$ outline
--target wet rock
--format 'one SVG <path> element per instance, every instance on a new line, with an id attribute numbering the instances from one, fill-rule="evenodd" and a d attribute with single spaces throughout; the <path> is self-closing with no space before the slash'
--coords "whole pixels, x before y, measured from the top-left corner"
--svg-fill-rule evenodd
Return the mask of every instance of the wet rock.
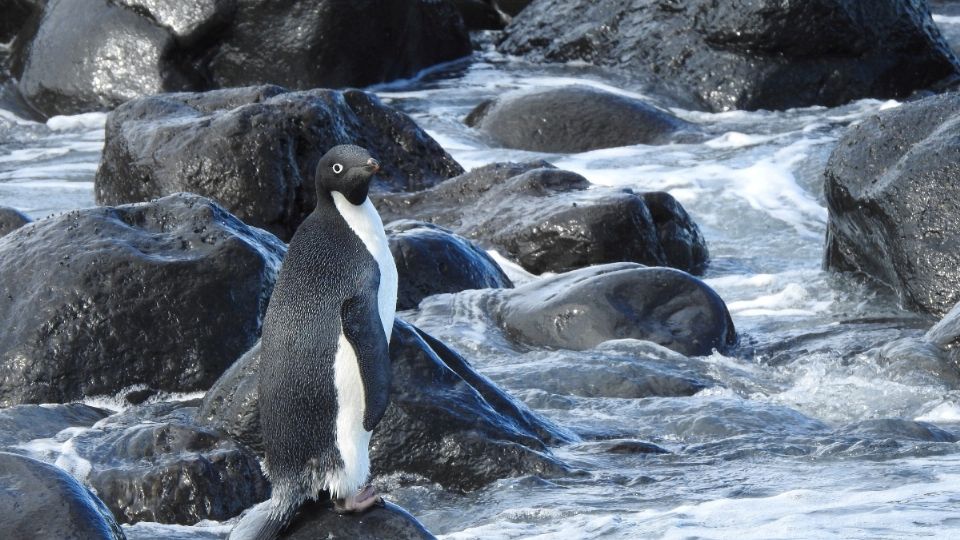
<path id="1" fill-rule="evenodd" d="M 498 366 L 495 373 L 491 373 L 498 383 L 512 389 L 537 389 L 557 395 L 593 398 L 600 397 L 633 399 L 660 396 L 690 396 L 715 385 L 715 381 L 706 373 L 702 363 L 647 341 L 620 340 L 603 343 L 594 348 L 582 351 L 560 350 L 536 350 L 525 353 L 514 365 Z"/>
<path id="2" fill-rule="evenodd" d="M 273 236 L 245 225 L 208 199 L 183 193 L 143 204 L 85 209 L 32 223 L 0 239 L 0 353 L 0 407 L 21 403 L 62 402 L 92 395 L 111 394 L 138 383 L 158 390 L 183 392 L 208 388 L 239 354 L 248 349 L 256 339 L 285 246 Z"/>
<path id="3" fill-rule="evenodd" d="M 516 92 L 479 104 L 465 119 L 466 124 L 483 132 L 503 147 L 543 152 L 583 152 L 597 149 L 642 144 L 653 145 L 674 142 L 682 134 L 696 138 L 695 126 L 641 100 L 582 85 L 575 85 L 542 90 Z"/>
<path id="4" fill-rule="evenodd" d="M 859 272 L 896 291 L 906 308 L 940 317 L 960 301 L 960 191 L 952 180 L 960 178 L 956 160 L 952 157 L 960 148 L 960 115 L 955 114 L 960 104 L 960 94 L 947 94 L 909 103 L 876 114 L 850 127 L 832 152 L 825 173 L 825 191 L 829 214 L 825 267 L 834 270 Z"/>
<path id="5" fill-rule="evenodd" d="M 575 449 L 592 453 L 601 453 L 624 454 L 638 455 L 647 454 L 670 454 L 668 450 L 649 442 L 629 439 L 616 439 L 604 441 L 584 443 L 574 446 Z"/>
<path id="6" fill-rule="evenodd" d="M 0 21 L 0 43 L 9 43 L 17 37 L 21 30 L 28 22 L 33 17 L 37 15 L 43 10 L 46 0 L 4 0 L 2 7 L 4 16 Z"/>
<path id="7" fill-rule="evenodd" d="M 398 319 L 394 326 L 391 348 L 393 371 L 390 407 L 374 432 L 371 444 L 371 464 L 375 475 L 403 472 L 415 474 L 454 490 L 469 490 L 481 487 L 499 478 L 528 474 L 552 476 L 570 473 L 569 469 L 549 454 L 546 445 L 575 439 L 573 435 L 535 414 L 474 370 L 462 357 L 433 338 Z M 254 347 L 207 394 L 199 414 L 202 418 L 258 451 L 262 451 L 257 413 L 257 386 L 255 381 L 259 360 L 258 347 Z"/>
<path id="8" fill-rule="evenodd" d="M 926 2 L 919 0 L 816 0 L 786 3 L 778 0 L 694 1 L 654 0 L 540 0 L 527 7 L 506 29 L 506 39 L 498 46 L 501 52 L 549 62 L 583 61 L 624 70 L 635 78 L 661 83 L 670 94 L 699 101 L 706 109 L 717 111 L 732 109 L 778 109 L 814 105 L 834 106 L 860 98 L 900 98 L 958 72 L 957 61 L 931 19 Z"/>
<path id="9" fill-rule="evenodd" d="M 722 299 L 706 284 L 683 272 L 666 268 L 650 268 L 628 263 L 617 263 L 582 269 L 538 280 L 510 290 L 492 291 L 486 307 L 512 339 L 526 344 L 580 350 L 591 348 L 602 342 L 617 339 L 636 339 L 649 341 L 688 356 L 708 355 L 714 350 L 726 353 L 737 343 L 737 335 L 728 311 Z"/>
<path id="10" fill-rule="evenodd" d="M 494 0 L 451 0 L 451 2 L 456 8 L 463 20 L 465 27 L 469 30 L 494 29 L 501 29 L 509 23 L 508 18 L 503 13 L 499 11 Z"/>
<path id="11" fill-rule="evenodd" d="M 32 221 L 30 218 L 21 212 L 13 208 L 2 206 L 0 206 L 0 237 L 4 236 L 14 230 L 23 226 Z"/>
<path id="12" fill-rule="evenodd" d="M 687 271 L 700 271 L 707 265 L 708 253 L 701 232 L 683 209 L 667 194 L 656 195 L 653 200 L 658 213 L 655 219 L 644 196 L 621 190 L 588 190 L 590 183 L 581 176 L 541 161 L 522 164 L 500 163 L 479 168 L 418 193 L 378 195 L 374 201 L 384 221 L 407 218 L 426 221 L 448 228 L 486 248 L 494 248 L 517 261 L 530 272 L 561 271 L 610 262 L 627 261 L 653 265 L 678 266 Z"/>
<path id="13" fill-rule="evenodd" d="M 147 200 L 180 191 L 188 191 L 211 197 L 247 223 L 267 229 L 287 241 L 305 216 L 315 208 L 315 165 L 323 153 L 334 145 L 348 143 L 361 145 L 379 160 L 383 168 L 374 181 L 374 190 L 422 190 L 463 171 L 461 167 L 432 139 L 408 117 L 382 104 L 374 95 L 356 90 L 315 90 L 295 93 L 273 85 L 196 93 L 172 94 L 132 100 L 110 113 L 106 126 L 104 153 L 95 178 L 95 194 L 99 204 L 117 204 Z"/>
<path id="14" fill-rule="evenodd" d="M 400 285 L 398 293 L 397 308 L 401 310 L 415 308 L 423 298 L 436 294 L 457 292 L 470 289 L 499 288 L 512 288 L 512 283 L 503 271 L 491 257 L 468 241 L 440 227 L 426 223 L 406 220 L 390 223 L 386 228 L 392 254 L 397 265 Z"/>
<path id="15" fill-rule="evenodd" d="M 291 524 L 279 538 L 285 540 L 313 540 L 317 538 L 332 539 L 405 540 L 429 540 L 435 537 L 414 517 L 401 507 L 388 502 L 381 506 L 376 507 L 360 515 L 341 515 L 334 512 L 328 504 L 313 502 L 309 502 L 301 508 Z"/>
<path id="16" fill-rule="evenodd" d="M 134 408 L 104 420 L 94 429 L 75 436 L 70 442 L 71 449 L 80 458 L 89 462 L 89 469 L 84 471 L 84 482 L 93 487 L 118 520 L 125 523 L 144 521 L 191 525 L 203 519 L 223 520 L 236 516 L 244 509 L 269 497 L 270 487 L 254 454 L 210 428 L 198 426 L 194 419 L 197 408 L 190 403 L 173 402 Z"/>
<path id="17" fill-rule="evenodd" d="M 876 439 L 890 439 L 933 442 L 945 442 L 954 443 L 958 440 L 954 435 L 929 423 L 890 418 L 891 419 L 876 419 L 860 421 L 843 427 L 836 431 L 837 435 Z"/>
<path id="18" fill-rule="evenodd" d="M 121 529 L 102 502 L 93 494 L 63 470 L 27 457 L 0 452 L 0 526 L 5 538 L 12 540 L 50 539 L 75 540 L 123 540 L 125 536 Z"/>
<path id="19" fill-rule="evenodd" d="M 369 0 L 348 3 L 328 1 L 292 4 L 281 10 L 268 0 L 205 0 L 198 2 L 174 2 L 167 0 L 91 0 L 78 12 L 70 0 L 49 0 L 40 22 L 20 35 L 25 44 L 15 52 L 14 71 L 25 98 L 46 115 L 110 109 L 131 98 L 170 91 L 195 90 L 273 83 L 300 89 L 324 87 L 363 86 L 412 75 L 426 67 L 470 54 L 469 39 L 454 8 L 445 2 L 425 1 L 386 3 Z M 356 32 L 356 21 L 363 21 L 364 32 Z"/>
<path id="20" fill-rule="evenodd" d="M 61 405 L 21 405 L 0 409 L 0 449 L 9 449 L 13 446 L 23 444 L 35 439 L 50 438 L 65 429 L 72 427 L 88 427 L 107 416 L 109 412 L 105 410 L 78 403 Z"/>

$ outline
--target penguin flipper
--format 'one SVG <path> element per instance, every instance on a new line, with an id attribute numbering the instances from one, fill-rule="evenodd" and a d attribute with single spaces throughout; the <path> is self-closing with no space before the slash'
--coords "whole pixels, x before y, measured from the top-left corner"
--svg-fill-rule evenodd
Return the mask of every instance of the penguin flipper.
<path id="1" fill-rule="evenodd" d="M 341 322 L 344 335 L 353 348 L 357 357 L 361 379 L 364 387 L 365 406 L 363 426 L 366 431 L 372 431 L 385 413 L 389 400 L 389 391 L 391 376 L 391 365 L 389 355 L 389 346 L 380 317 L 376 299 L 365 295 L 358 295 L 346 300 L 341 307 Z"/>

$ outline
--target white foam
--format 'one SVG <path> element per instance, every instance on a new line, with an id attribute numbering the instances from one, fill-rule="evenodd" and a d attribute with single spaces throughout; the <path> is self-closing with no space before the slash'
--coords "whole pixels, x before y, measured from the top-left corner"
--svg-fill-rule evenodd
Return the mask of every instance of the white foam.
<path id="1" fill-rule="evenodd" d="M 518 285 L 538 279 L 538 276 L 529 272 L 516 262 L 507 258 L 495 250 L 487 250 L 486 252 L 500 267 L 511 281 L 516 285 Z"/>
<path id="2" fill-rule="evenodd" d="M 83 129 L 86 130 L 102 130 L 106 123 L 107 113 L 99 112 L 91 112 L 68 116 L 60 115 L 54 116 L 48 119 L 46 123 L 47 127 L 54 131 L 70 131 Z"/>
<path id="3" fill-rule="evenodd" d="M 933 14 L 932 17 L 933 21 L 938 24 L 960 24 L 960 16 L 952 16 Z"/>
<path id="4" fill-rule="evenodd" d="M 960 423 L 960 405 L 955 401 L 949 401 L 938 404 L 928 411 L 916 417 L 914 420 L 933 423 Z"/>
<path id="5" fill-rule="evenodd" d="M 742 316 L 764 316 L 768 317 L 775 316 L 805 316 L 824 311 L 830 307 L 833 301 L 812 299 L 806 288 L 798 283 L 789 283 L 781 290 L 771 294 L 767 294 L 748 300 L 728 302 L 727 306 L 730 312 Z M 800 304 L 804 307 L 796 307 Z"/>

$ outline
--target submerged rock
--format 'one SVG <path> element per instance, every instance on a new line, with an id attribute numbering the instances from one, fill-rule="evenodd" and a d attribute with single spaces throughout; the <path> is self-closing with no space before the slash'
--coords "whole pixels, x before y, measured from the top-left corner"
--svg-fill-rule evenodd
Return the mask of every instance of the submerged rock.
<path id="1" fill-rule="evenodd" d="M 194 418 L 197 408 L 190 403 L 171 402 L 133 408 L 100 422 L 95 429 L 81 433 L 70 440 L 71 451 L 88 464 L 83 473 L 85 482 L 93 487 L 118 520 L 127 523 L 145 521 L 191 525 L 205 519 L 224 520 L 237 515 L 244 509 L 269 497 L 270 486 L 260 469 L 258 460 L 252 452 L 209 428 L 197 425 Z"/>
<path id="2" fill-rule="evenodd" d="M 132 100 L 111 112 L 106 123 L 104 152 L 95 179 L 96 198 L 99 204 L 117 204 L 147 200 L 180 191 L 188 191 L 211 197 L 245 222 L 268 230 L 288 241 L 302 220 L 315 208 L 315 162 L 333 145 L 348 143 L 364 146 L 381 162 L 383 169 L 374 179 L 374 190 L 422 190 L 463 172 L 461 167 L 432 139 L 408 117 L 382 104 L 374 95 L 357 90 L 315 90 L 294 93 L 273 85 L 197 93 L 171 94 Z"/>
<path id="3" fill-rule="evenodd" d="M 506 29 L 506 39 L 498 46 L 501 52 L 538 61 L 562 62 L 579 61 L 621 69 L 640 79 L 659 82 L 669 93 L 701 103 L 708 110 L 749 109 L 781 109 L 813 105 L 835 106 L 858 98 L 900 98 L 958 73 L 958 63 L 930 16 L 925 0 L 810 0 L 790 3 L 777 0 L 742 0 L 719 2 L 712 0 L 540 0 L 528 6 Z"/>
<path id="4" fill-rule="evenodd" d="M 448 228 L 488 248 L 494 248 L 517 261 L 530 272 L 561 271 L 610 262 L 627 261 L 653 265 L 677 266 L 686 271 L 703 272 L 708 259 L 706 244 L 697 226 L 678 203 L 667 194 L 639 195 L 624 190 L 588 190 L 590 183 L 580 175 L 557 169 L 543 161 L 522 164 L 510 163 L 494 164 L 479 168 L 418 193 L 378 195 L 374 201 L 384 221 L 407 218 L 423 220 Z M 645 197 L 650 197 L 657 212 L 655 218 Z"/>
<path id="5" fill-rule="evenodd" d="M 878 113 L 850 127 L 834 149 L 825 172 L 825 191 L 829 214 L 824 267 L 835 270 L 860 272 L 897 292 L 906 308 L 940 317 L 960 300 L 960 188 L 956 187 L 960 176 L 954 156 L 960 148 L 960 94 L 948 94 L 908 103 Z"/>
<path id="6" fill-rule="evenodd" d="M 713 290 L 701 281 L 681 271 L 665 268 L 650 268 L 628 263 L 617 263 L 587 268 L 537 280 L 512 290 L 494 291 L 489 292 L 486 307 L 511 338 L 525 344 L 581 350 L 591 348 L 604 341 L 629 338 L 649 341 L 688 356 L 709 355 L 712 351 L 727 352 L 737 343 L 737 335 L 725 303 Z"/>
<path id="7" fill-rule="evenodd" d="M 28 223 L 32 221 L 30 218 L 21 212 L 13 208 L 2 206 L 0 206 L 0 237 L 4 236 Z"/>
<path id="8" fill-rule="evenodd" d="M 398 320 L 394 326 L 390 349 L 393 368 L 390 404 L 384 417 L 374 432 L 370 449 L 373 473 L 377 475 L 401 472 L 415 474 L 453 490 L 473 490 L 500 478 L 525 474 L 560 475 L 570 473 L 569 469 L 549 454 L 546 444 L 570 441 L 574 436 L 531 411 L 471 368 L 464 359 L 435 339 Z M 258 403 L 256 377 L 259 361 L 259 344 L 236 363 L 205 396 L 199 416 L 261 453 L 262 446 L 257 409 Z"/>
<path id="9" fill-rule="evenodd" d="M 145 204 L 84 209 L 32 223 L 0 239 L 0 343 L 0 407 L 21 403 L 62 402 L 92 395 L 111 394 L 139 383 L 160 390 L 181 392 L 208 388 L 236 357 L 255 343 L 285 246 L 270 234 L 247 226 L 206 198 L 180 193 Z"/>
<path id="10" fill-rule="evenodd" d="M 24 456 L 0 452 L 0 525 L 4 538 L 12 540 L 53 539 L 62 540 L 124 540 L 125 535 L 109 511 L 97 497 L 68 474 L 61 469 Z"/>
<path id="11" fill-rule="evenodd" d="M 21 405 L 0 409 L 0 449 L 11 450 L 12 446 L 20 445 L 36 439 L 53 437 L 63 430 L 72 427 L 88 427 L 108 416 L 109 412 L 105 410 L 78 403 L 60 405 Z"/>
<path id="12" fill-rule="evenodd" d="M 696 126 L 638 99 L 608 92 L 588 86 L 575 85 L 551 89 L 515 92 L 480 104 L 466 117 L 466 123 L 488 135 L 498 144 L 510 148 L 544 152 L 583 152 L 596 149 L 641 144 L 653 145 L 674 142 L 682 133 L 696 138 Z"/>
<path id="13" fill-rule="evenodd" d="M 399 285 L 397 308 L 401 310 L 415 308 L 423 298 L 436 294 L 457 292 L 470 289 L 497 288 L 510 288 L 514 285 L 491 257 L 468 241 L 440 227 L 426 223 L 406 220 L 390 223 L 386 228 L 392 253 L 398 269 Z"/>
<path id="14" fill-rule="evenodd" d="M 41 19 L 21 30 L 19 39 L 24 43 L 15 53 L 15 72 L 24 95 L 34 106 L 47 115 L 110 109 L 133 97 L 172 91 L 195 90 L 272 83 L 298 88 L 363 86 L 409 76 L 429 66 L 470 54 L 469 38 L 455 9 L 446 2 L 427 0 L 385 3 L 368 0 L 345 2 L 330 1 L 293 3 L 281 9 L 268 0 L 174 2 L 138 0 L 89 0 L 79 12 L 71 0 L 49 0 Z M 362 21 L 363 32 L 356 32 L 358 21 Z"/>

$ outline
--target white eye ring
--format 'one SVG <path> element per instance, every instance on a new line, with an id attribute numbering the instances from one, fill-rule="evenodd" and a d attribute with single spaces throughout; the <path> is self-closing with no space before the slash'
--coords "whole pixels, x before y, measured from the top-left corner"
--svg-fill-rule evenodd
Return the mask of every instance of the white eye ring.
<path id="1" fill-rule="evenodd" d="M 335 163 L 332 167 L 333 172 L 337 174 L 339 174 L 343 171 L 343 167 L 340 163 Z"/>

